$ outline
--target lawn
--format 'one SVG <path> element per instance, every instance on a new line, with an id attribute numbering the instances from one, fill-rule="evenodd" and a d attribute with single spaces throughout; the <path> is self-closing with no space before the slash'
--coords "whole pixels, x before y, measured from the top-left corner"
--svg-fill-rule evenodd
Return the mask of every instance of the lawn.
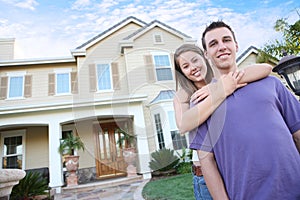
<path id="1" fill-rule="evenodd" d="M 192 177 L 193 176 L 189 173 L 187 174 L 177 175 L 148 182 L 143 189 L 142 194 L 145 200 L 194 200 Z"/>

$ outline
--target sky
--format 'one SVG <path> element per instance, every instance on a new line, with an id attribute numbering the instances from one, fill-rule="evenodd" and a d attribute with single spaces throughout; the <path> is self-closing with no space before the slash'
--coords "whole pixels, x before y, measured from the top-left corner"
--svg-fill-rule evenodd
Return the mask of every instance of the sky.
<path id="1" fill-rule="evenodd" d="M 239 45 L 239 50 L 238 55 L 245 51 L 251 45 L 260 48 L 265 44 L 274 41 L 275 39 L 282 40 L 282 34 L 275 31 L 273 27 L 277 19 L 284 18 L 291 24 L 299 20 L 300 0 L 257 0 L 239 1 L 217 0 L 134 0 L 104 0 L 102 1 L 92 0 L 0 0 L 0 38 L 15 38 L 15 59 L 50 58 L 71 57 L 71 50 L 76 48 L 90 39 L 130 16 L 133 16 L 149 24 L 152 20 L 158 20 L 198 40 L 199 40 L 204 29 L 210 22 L 217 20 L 222 20 L 231 26 L 235 32 Z"/>

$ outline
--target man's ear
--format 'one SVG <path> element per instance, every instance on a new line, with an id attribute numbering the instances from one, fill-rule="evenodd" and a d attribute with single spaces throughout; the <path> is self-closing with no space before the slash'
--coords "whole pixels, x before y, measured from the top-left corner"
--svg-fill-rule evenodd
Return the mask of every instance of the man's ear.
<path id="1" fill-rule="evenodd" d="M 204 50 L 204 55 L 207 60 L 208 60 L 208 55 L 206 50 Z"/>
<path id="2" fill-rule="evenodd" d="M 236 44 L 236 52 L 238 52 L 239 48 L 237 41 Z"/>

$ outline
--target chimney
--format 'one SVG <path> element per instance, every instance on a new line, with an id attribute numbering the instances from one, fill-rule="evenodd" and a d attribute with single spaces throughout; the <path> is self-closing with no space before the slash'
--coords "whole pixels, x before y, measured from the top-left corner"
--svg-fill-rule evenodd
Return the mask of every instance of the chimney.
<path id="1" fill-rule="evenodd" d="M 0 61 L 7 60 L 13 60 L 14 58 L 14 48 L 15 38 L 0 38 Z"/>

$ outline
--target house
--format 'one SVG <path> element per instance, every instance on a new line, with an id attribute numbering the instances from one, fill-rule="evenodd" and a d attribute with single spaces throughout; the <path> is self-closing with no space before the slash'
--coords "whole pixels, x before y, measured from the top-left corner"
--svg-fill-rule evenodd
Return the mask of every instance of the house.
<path id="1" fill-rule="evenodd" d="M 164 147 L 179 150 L 188 146 L 187 136 L 180 136 L 176 127 L 172 101 L 175 88 L 175 76 L 173 66 L 173 55 L 176 48 L 185 43 L 196 43 L 195 39 L 157 20 L 146 23 L 134 17 L 128 17 L 75 49 L 71 50 L 71 56 L 64 58 L 14 60 L 12 55 L 14 39 L 0 39 L 0 86 L 0 156 L 0 167 L 5 168 L 35 169 L 46 168 L 50 171 L 49 186 L 59 191 L 64 184 L 62 159 L 58 151 L 60 140 L 70 133 L 79 135 L 84 143 L 86 150 L 76 152 L 80 156 L 79 169 L 79 182 L 84 183 L 92 181 L 126 176 L 124 159 L 117 141 L 120 136 L 118 128 L 132 130 L 137 136 L 137 171 L 144 179 L 151 178 L 151 171 L 148 166 L 151 152 Z M 250 57 L 244 57 L 244 62 Z"/>

